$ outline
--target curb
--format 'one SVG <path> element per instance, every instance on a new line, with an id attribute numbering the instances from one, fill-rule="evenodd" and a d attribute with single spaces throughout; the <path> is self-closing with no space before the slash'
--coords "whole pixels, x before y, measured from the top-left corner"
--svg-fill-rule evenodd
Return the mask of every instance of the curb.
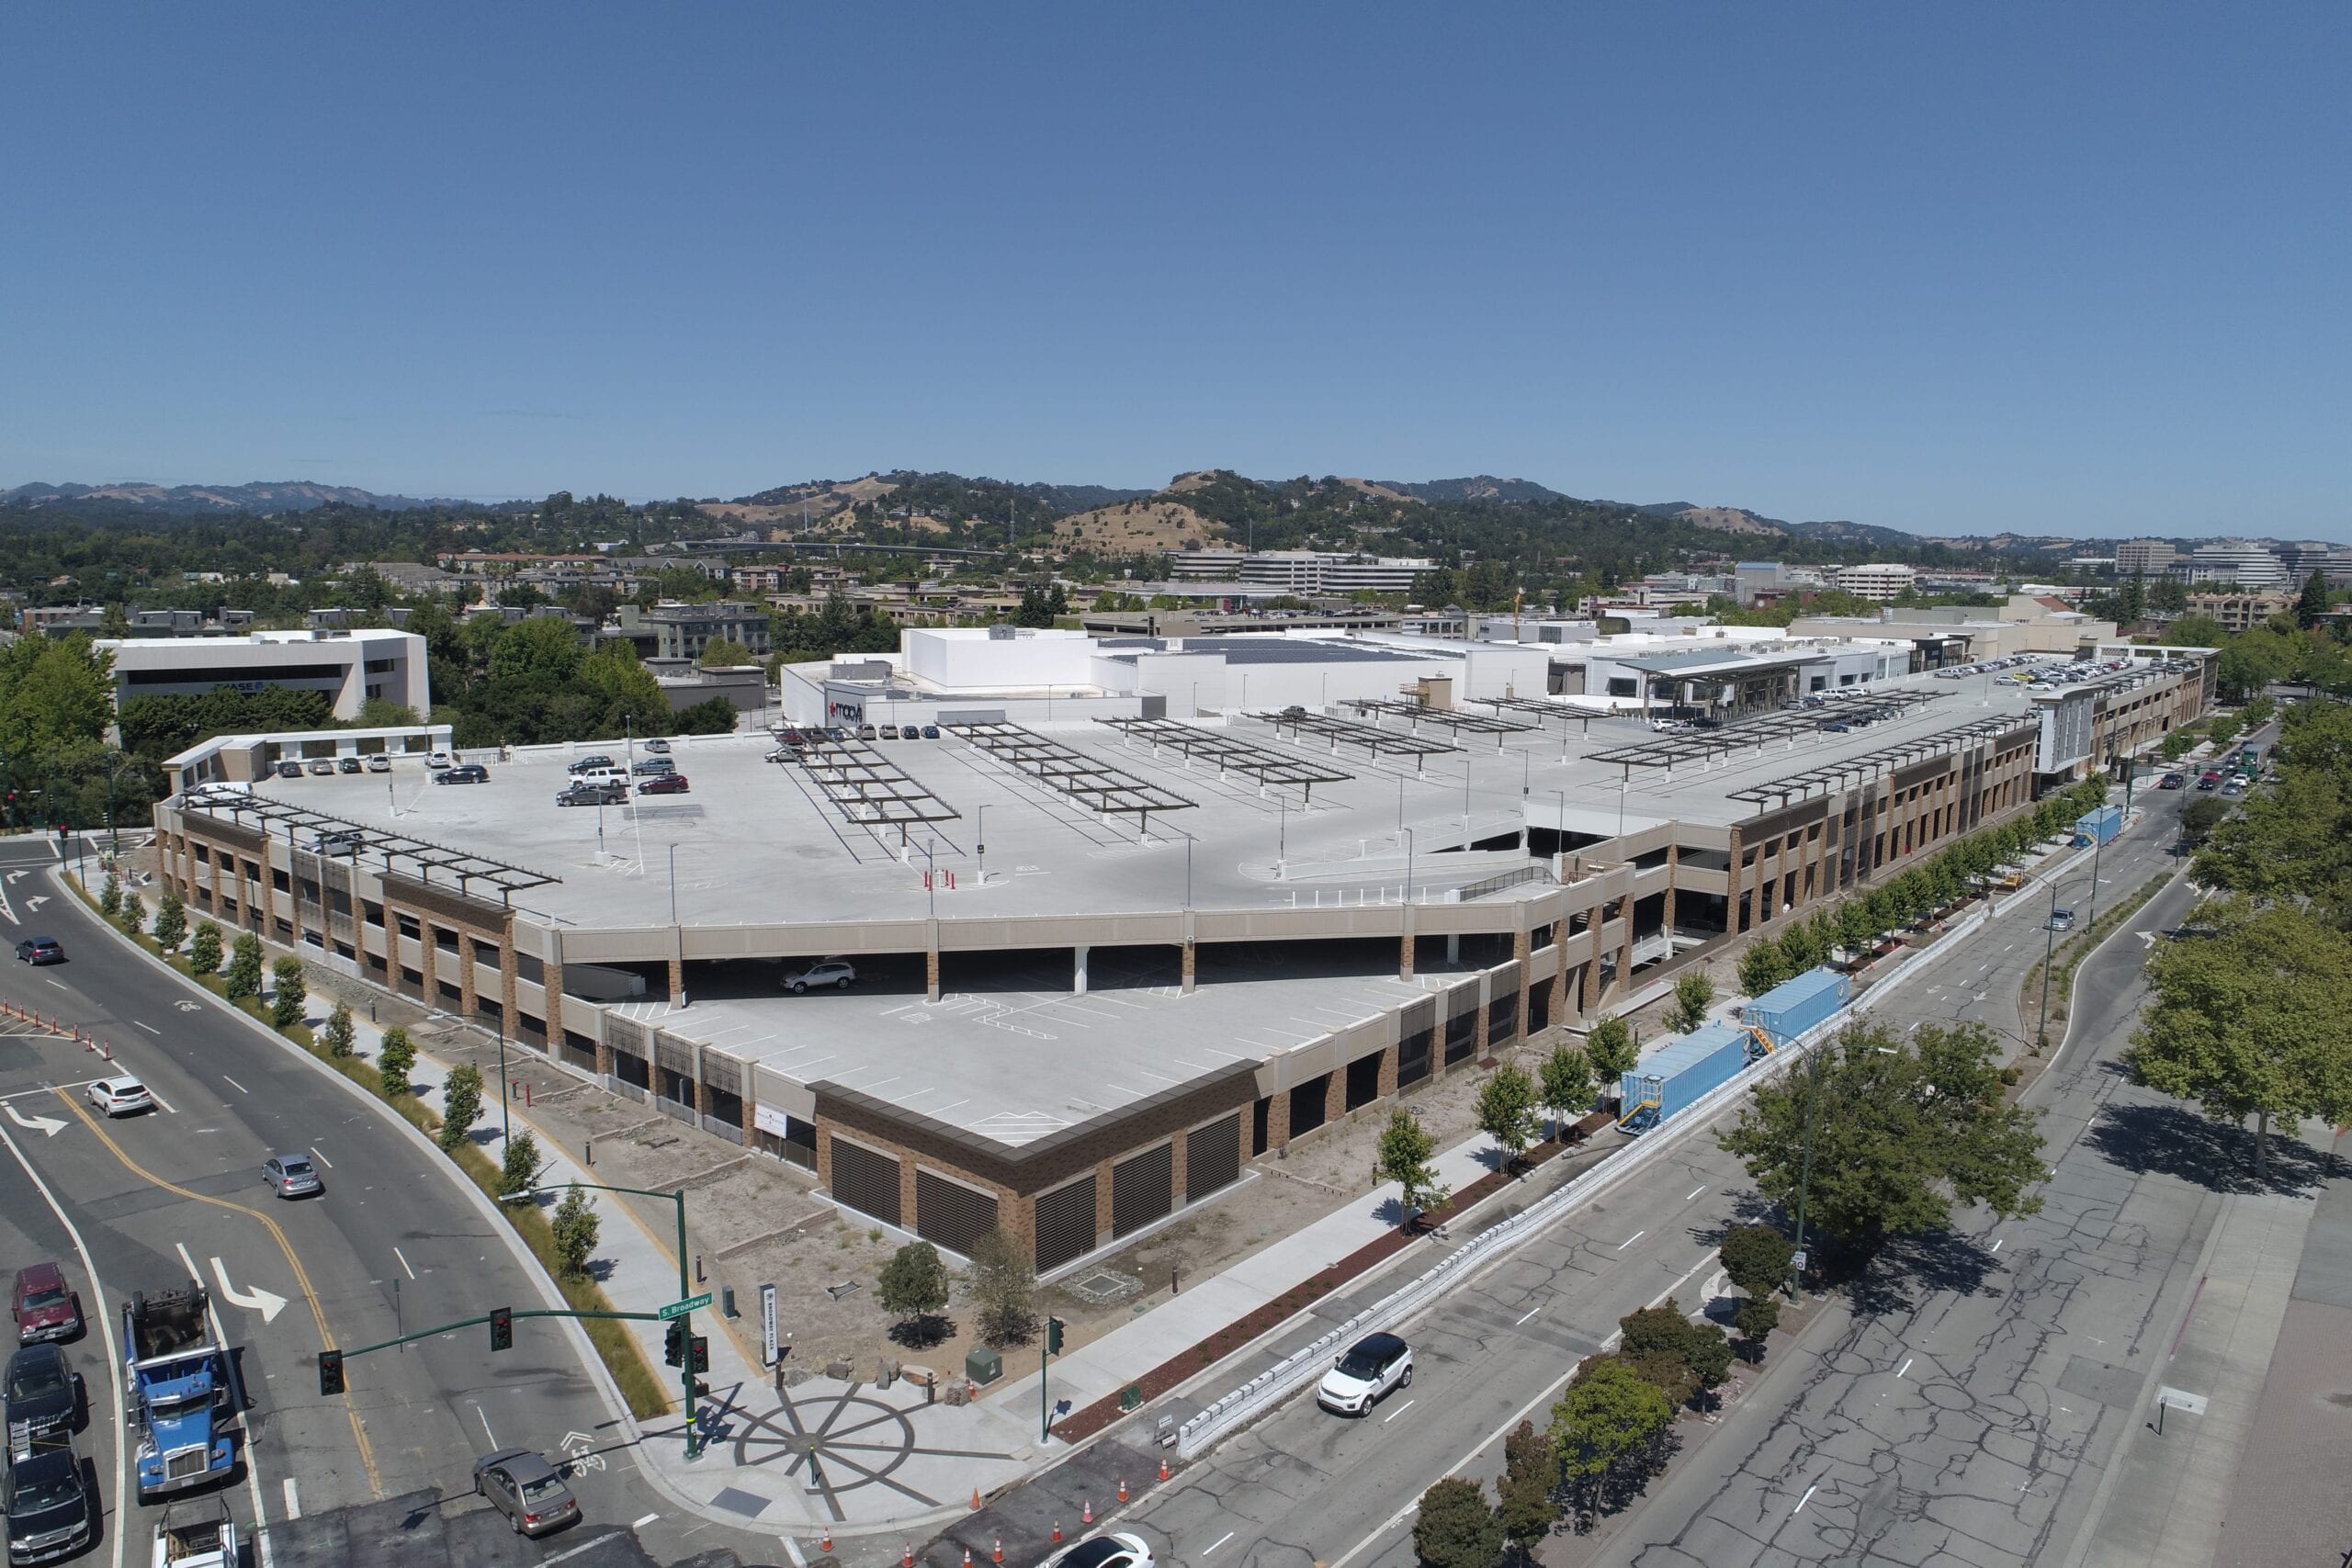
<path id="1" fill-rule="evenodd" d="M 155 964 L 177 984 L 247 1026 L 361 1101 L 432 1157 L 431 1163 L 467 1195 L 504 1242 L 539 1293 L 542 1306 L 567 1311 L 569 1305 L 529 1249 L 488 1198 L 424 1134 L 357 1083 L 323 1066 L 312 1054 L 245 1012 L 227 1004 L 190 976 L 158 958 L 101 917 L 94 921 L 140 961 Z M 615 1424 L 629 1436 L 631 1448 L 644 1445 L 659 1435 L 647 1432 L 629 1411 L 602 1359 L 576 1319 L 558 1319 Z M 715 1514 L 702 1504 L 676 1491 L 657 1468 L 631 1455 L 632 1464 L 654 1489 L 698 1518 L 733 1526 L 734 1518 Z M 72 886 L 62 863 L 48 872 L 62 895 L 82 904 L 84 894 Z M 278 945 L 263 937 L 265 949 Z"/>

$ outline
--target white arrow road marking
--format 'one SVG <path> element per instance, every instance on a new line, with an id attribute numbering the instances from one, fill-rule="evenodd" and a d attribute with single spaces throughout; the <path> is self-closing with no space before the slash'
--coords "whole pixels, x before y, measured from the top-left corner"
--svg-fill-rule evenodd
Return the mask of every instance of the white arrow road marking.
<path id="1" fill-rule="evenodd" d="M 176 1010 L 185 1012 L 195 1012 L 200 1010 L 200 1005 L 191 1000 L 181 999 L 175 1001 L 174 1005 Z"/>
<path id="2" fill-rule="evenodd" d="M 287 1299 L 265 1289 L 255 1287 L 241 1292 L 232 1284 L 221 1259 L 217 1255 L 210 1259 L 221 1296 L 232 1304 L 261 1313 L 266 1325 L 287 1304 Z"/>
<path id="3" fill-rule="evenodd" d="M 20 1127 L 40 1132 L 51 1138 L 67 1124 L 62 1120 L 38 1115 L 28 1118 L 11 1102 L 4 1107 L 10 1120 Z"/>
<path id="4" fill-rule="evenodd" d="M 30 896 L 27 900 L 28 913 L 37 912 L 41 906 L 50 900 L 50 896 L 40 895 Z"/>
<path id="5" fill-rule="evenodd" d="M 2140 931 L 2133 933 L 2143 941 L 2143 947 L 2152 948 L 2156 938 L 2156 933 L 2152 931 Z"/>

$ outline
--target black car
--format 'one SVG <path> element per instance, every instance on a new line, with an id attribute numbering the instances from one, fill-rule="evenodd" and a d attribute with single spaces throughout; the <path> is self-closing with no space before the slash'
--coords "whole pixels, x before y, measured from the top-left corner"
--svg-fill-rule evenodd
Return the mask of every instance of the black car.
<path id="1" fill-rule="evenodd" d="M 610 805 L 625 803 L 628 796 L 628 784 L 617 780 L 595 781 L 582 779 L 571 783 L 555 797 L 555 804 L 561 807 Z"/>
<path id="2" fill-rule="evenodd" d="M 18 960 L 37 966 L 64 962 L 67 956 L 57 939 L 42 937 L 24 939 L 17 944 L 16 955 Z"/>
<path id="3" fill-rule="evenodd" d="M 595 754 L 579 759 L 567 766 L 567 773 L 576 775 L 594 771 L 605 771 L 613 769 L 617 765 L 611 757 L 602 754 Z"/>
<path id="4" fill-rule="evenodd" d="M 277 763 L 275 770 L 276 776 L 281 779 L 300 779 L 304 776 L 301 765 L 299 761 L 285 761 Z"/>
<path id="5" fill-rule="evenodd" d="M 5 1378 L 6 1417 L 12 1451 L 21 1451 L 33 1441 L 72 1430 L 79 1406 L 80 1381 L 61 1348 L 53 1343 L 44 1342 L 22 1347 L 10 1357 Z"/>
<path id="6" fill-rule="evenodd" d="M 0 1507 L 5 1507 L 10 1564 L 34 1564 L 70 1556 L 86 1547 L 95 1534 L 94 1514 L 76 1455 L 68 1440 L 41 1445 L 11 1461 L 4 1488 L 0 1488 Z"/>
<path id="7" fill-rule="evenodd" d="M 357 774 L 363 773 L 364 765 L 357 756 L 345 756 L 337 759 L 337 771 L 339 774 Z"/>
<path id="8" fill-rule="evenodd" d="M 433 776 L 435 784 L 469 784 L 488 782 L 489 774 L 487 768 L 481 764 L 465 764 L 443 770 Z"/>

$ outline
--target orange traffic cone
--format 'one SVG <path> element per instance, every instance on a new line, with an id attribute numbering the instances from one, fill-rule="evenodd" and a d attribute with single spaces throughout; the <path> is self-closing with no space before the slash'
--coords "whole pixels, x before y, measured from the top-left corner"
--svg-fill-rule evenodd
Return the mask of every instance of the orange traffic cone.
<path id="1" fill-rule="evenodd" d="M 1091 1526 L 1093 1521 L 1091 1506 L 1091 1501 L 1082 1498 L 1082 1509 L 1081 1521 L 1083 1525 Z"/>
<path id="2" fill-rule="evenodd" d="M 902 1555 L 902 1568 L 912 1568 L 913 1562 L 913 1557 L 910 1542 L 904 1544 Z"/>
<path id="3" fill-rule="evenodd" d="M 1128 1492 L 1125 1482 L 1122 1477 L 1118 1483 L 1118 1501 L 1122 1504 L 1128 1502 Z"/>
<path id="4" fill-rule="evenodd" d="M 983 1506 L 979 1491 L 976 1486 L 973 1491 L 970 1506 L 976 1512 Z"/>
<path id="5" fill-rule="evenodd" d="M 820 1552 L 830 1554 L 832 1550 L 832 1545 L 829 1527 L 825 1527 L 820 1535 Z"/>
<path id="6" fill-rule="evenodd" d="M 1159 1467 L 1158 1481 L 1165 1482 L 1170 1479 L 1170 1472 L 1164 1455 Z"/>
<path id="7" fill-rule="evenodd" d="M 993 1538 L 992 1560 L 995 1564 L 1002 1564 L 1003 1559 L 1001 1534 Z"/>
<path id="8" fill-rule="evenodd" d="M 1056 1544 L 1062 1543 L 1064 1537 L 1059 1528 L 1057 1518 L 1052 1522 L 1051 1538 L 1051 1542 Z"/>
<path id="9" fill-rule="evenodd" d="M 971 1555 L 967 1546 L 963 1552 L 963 1568 L 971 1568 Z"/>

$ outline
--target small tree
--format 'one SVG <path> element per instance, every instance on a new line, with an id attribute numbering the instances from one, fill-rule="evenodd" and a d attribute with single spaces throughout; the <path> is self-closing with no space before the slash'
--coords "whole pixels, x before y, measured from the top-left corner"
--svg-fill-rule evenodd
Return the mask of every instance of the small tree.
<path id="1" fill-rule="evenodd" d="M 1674 1007 L 1669 1016 L 1670 1025 L 1680 1032 L 1687 1032 L 1700 1028 L 1705 1022 L 1707 1011 L 1714 998 L 1715 991 L 1712 979 L 1702 971 L 1693 969 L 1678 977 L 1674 988 Z"/>
<path id="2" fill-rule="evenodd" d="M 1019 1244 L 998 1230 L 990 1230 L 973 1244 L 966 1285 L 979 1312 L 979 1333 L 984 1341 L 999 1348 L 1024 1344 L 1035 1335 L 1038 1321 L 1035 1307 L 1036 1283 L 1030 1258 Z"/>
<path id="3" fill-rule="evenodd" d="M 125 894 L 120 902 L 119 919 L 123 929 L 135 935 L 141 931 L 145 922 L 145 910 L 142 899 L 137 892 L 131 891 Z"/>
<path id="4" fill-rule="evenodd" d="M 1450 1475 L 1436 1482 L 1423 1495 L 1413 1529 L 1414 1550 L 1420 1562 L 1431 1568 L 1493 1568 L 1504 1551 L 1504 1527 L 1476 1483 Z"/>
<path id="5" fill-rule="evenodd" d="M 580 1186 L 571 1187 L 550 1218 L 552 1242 L 561 1273 L 575 1278 L 583 1274 L 600 1236 L 600 1221 L 589 1196 Z"/>
<path id="6" fill-rule="evenodd" d="M 1408 1224 L 1417 1222 L 1422 1212 L 1443 1204 L 1450 1195 L 1430 1163 L 1436 1143 L 1411 1111 L 1401 1106 L 1394 1109 L 1379 1142 L 1376 1171 L 1384 1181 L 1396 1181 L 1402 1190 L 1399 1201 Z"/>
<path id="7" fill-rule="evenodd" d="M 1536 1085 L 1527 1073 L 1514 1064 L 1506 1064 L 1497 1069 L 1481 1087 L 1476 1100 L 1477 1126 L 1495 1140 L 1500 1155 L 1500 1168 L 1508 1169 L 1517 1165 L 1525 1150 L 1533 1143 L 1540 1129 Z"/>
<path id="8" fill-rule="evenodd" d="M 1718 1252 L 1724 1269 L 1734 1285 L 1752 1298 L 1767 1297 L 1786 1281 L 1794 1250 L 1792 1241 L 1770 1225 L 1749 1225 L 1732 1228 L 1724 1236 Z"/>
<path id="9" fill-rule="evenodd" d="M 1633 1069 L 1637 1062 L 1638 1052 L 1629 1026 L 1622 1018 L 1608 1015 L 1596 1022 L 1587 1035 L 1587 1054 L 1604 1094 L 1617 1084 L 1624 1073 Z"/>
<path id="10" fill-rule="evenodd" d="M 1731 1359 L 1727 1339 L 1719 1325 L 1691 1322 L 1671 1295 L 1662 1304 L 1622 1316 L 1620 1354 L 1638 1361 L 1653 1356 L 1668 1359 L 1689 1370 L 1701 1388 L 1713 1389 L 1728 1377 Z"/>
<path id="11" fill-rule="evenodd" d="M 348 1004 L 338 1001 L 321 1028 L 317 1039 L 332 1056 L 340 1057 L 350 1055 L 354 1047 L 356 1034 Z"/>
<path id="12" fill-rule="evenodd" d="M 102 913 L 109 919 L 115 919 L 119 913 L 122 898 L 122 890 L 120 883 L 113 872 L 109 871 L 106 876 L 98 902 Z"/>
<path id="13" fill-rule="evenodd" d="M 226 996 L 233 1002 L 259 996 L 263 976 L 263 950 L 259 938 L 250 933 L 241 933 L 236 940 L 224 979 Z"/>
<path id="14" fill-rule="evenodd" d="M 527 1190 L 534 1185 L 539 1166 L 539 1156 L 534 1134 L 526 1129 L 510 1137 L 503 1147 L 499 1190 L 501 1196 L 512 1196 Z"/>
<path id="15" fill-rule="evenodd" d="M 1781 1305 L 1777 1299 L 1768 1295 L 1749 1298 L 1742 1303 L 1734 1320 L 1748 1348 L 1750 1359 L 1758 1363 L 1764 1359 L 1766 1340 L 1778 1325 L 1781 1314 Z"/>
<path id="16" fill-rule="evenodd" d="M 213 975 L 219 971 L 223 956 L 222 934 L 220 926 L 208 920 L 198 924 L 190 945 L 188 963 L 191 973 L 200 976 Z"/>
<path id="17" fill-rule="evenodd" d="M 468 1063 L 450 1072 L 444 1085 L 443 1097 L 443 1123 L 439 1133 L 439 1140 L 445 1148 L 453 1149 L 466 1140 L 481 1110 L 482 1082 L 479 1068 Z"/>
<path id="18" fill-rule="evenodd" d="M 302 964 L 298 958 L 285 957 L 276 961 L 272 967 L 274 988 L 270 1019 L 274 1027 L 284 1030 L 301 1022 L 304 1017 L 307 997 Z"/>
<path id="19" fill-rule="evenodd" d="M 1540 1066 L 1540 1098 L 1544 1106 L 1554 1113 L 1554 1140 L 1564 1140 L 1568 1116 L 1591 1105 L 1596 1089 L 1591 1064 L 1585 1054 L 1563 1040 L 1556 1043 Z"/>
<path id="20" fill-rule="evenodd" d="M 931 1242 L 918 1240 L 900 1247 L 880 1271 L 877 1282 L 877 1299 L 882 1307 L 900 1320 L 892 1332 L 893 1337 L 932 1344 L 944 1336 L 934 1327 L 949 1299 L 949 1275 L 944 1263 Z"/>
<path id="21" fill-rule="evenodd" d="M 1560 1458 L 1563 1476 L 1590 1506 L 1603 1483 L 1645 1466 L 1674 1417 L 1675 1407 L 1667 1395 L 1618 1356 L 1589 1359 L 1553 1410 L 1550 1432 Z"/>
<path id="22" fill-rule="evenodd" d="M 1498 1489 L 1499 1496 L 1498 1515 L 1503 1532 L 1523 1563 L 1532 1562 L 1534 1548 L 1544 1539 L 1560 1514 L 1553 1496 L 1557 1476 L 1557 1461 L 1549 1435 L 1537 1429 L 1531 1421 L 1523 1420 L 1505 1438 L 1505 1471 Z"/>
<path id="23" fill-rule="evenodd" d="M 1776 940 L 1759 937 L 1742 953 L 1737 964 L 1737 980 L 1741 993 L 1751 998 L 1762 995 L 1789 978 L 1792 973 L 1782 945 Z"/>
<path id="24" fill-rule="evenodd" d="M 416 1053 L 405 1029 L 394 1025 L 384 1032 L 377 1065 L 382 1090 L 387 1097 L 396 1098 L 410 1093 L 412 1086 L 410 1076 L 416 1058 Z"/>
<path id="25" fill-rule="evenodd" d="M 153 930 L 156 942 L 166 953 L 175 952 L 187 936 L 187 927 L 184 902 L 176 891 L 167 887 L 161 897 Z"/>

